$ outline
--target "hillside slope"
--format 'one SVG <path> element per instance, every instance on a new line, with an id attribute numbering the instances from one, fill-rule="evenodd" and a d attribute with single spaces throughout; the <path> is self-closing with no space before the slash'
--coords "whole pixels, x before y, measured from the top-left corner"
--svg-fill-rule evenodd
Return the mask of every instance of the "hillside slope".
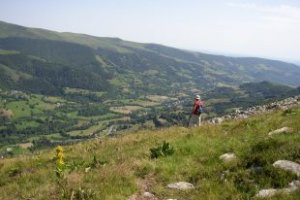
<path id="1" fill-rule="evenodd" d="M 273 167 L 273 163 L 278 160 L 289 160 L 300 164 L 300 108 L 294 108 L 283 111 L 278 111 L 249 118 L 245 120 L 227 121 L 219 125 L 205 125 L 199 128 L 191 129 L 180 127 L 174 127 L 157 131 L 144 131 L 114 138 L 105 138 L 65 147 L 64 156 L 65 165 L 64 178 L 59 178 L 55 175 L 56 163 L 54 149 L 46 150 L 33 155 L 21 156 L 17 158 L 0 160 L 0 199 L 109 199 L 113 200 L 120 199 L 127 199 L 131 196 L 150 192 L 160 199 L 183 199 L 187 200 L 198 199 L 251 199 L 260 189 L 271 188 L 286 188 L 291 181 L 300 179 L 295 174 Z M 155 159 L 150 158 L 150 149 L 161 146 L 164 140 L 174 148 L 174 153 L 167 147 L 165 152 L 169 152 Z M 184 191 L 178 191 L 167 188 L 167 184 L 178 181 L 186 181 L 193 184 L 195 189 Z M 271 199 L 298 199 L 300 194 L 299 189 L 290 194 L 278 194 Z M 219 156 L 228 152 L 236 154 L 237 160 L 227 163 L 220 161 Z M 288 127 L 293 130 L 288 133 L 268 136 L 269 132 L 283 127 Z"/>
<path id="2" fill-rule="evenodd" d="M 29 28 L 6 23 L 0 21 L 0 88 L 14 89 L 36 93 L 56 95 L 63 95 L 66 87 L 92 90 L 105 92 L 103 99 L 128 96 L 137 97 L 147 94 L 160 94 L 169 95 L 181 92 L 187 92 L 197 89 L 203 91 L 222 85 L 236 86 L 246 82 L 268 81 L 295 86 L 300 86 L 300 67 L 288 63 L 258 58 L 237 58 L 212 55 L 195 52 L 186 51 L 154 44 L 144 44 L 125 41 L 117 38 L 103 38 L 80 34 L 68 33 L 62 33 L 40 29 Z"/>

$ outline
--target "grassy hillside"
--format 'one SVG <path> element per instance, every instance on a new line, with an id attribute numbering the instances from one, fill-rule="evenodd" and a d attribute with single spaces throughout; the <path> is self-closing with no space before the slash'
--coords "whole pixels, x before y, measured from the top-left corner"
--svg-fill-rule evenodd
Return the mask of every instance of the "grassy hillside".
<path id="1" fill-rule="evenodd" d="M 105 91 L 106 95 L 102 96 L 102 100 L 130 97 L 138 98 L 144 95 L 154 94 L 159 95 L 171 95 L 179 93 L 187 93 L 195 90 L 206 91 L 218 86 L 236 86 L 247 82 L 268 81 L 295 86 L 300 86 L 300 68 L 295 65 L 278 61 L 256 58 L 237 58 L 213 55 L 186 51 L 154 44 L 144 44 L 125 41 L 117 38 L 104 38 L 72 33 L 62 33 L 40 29 L 31 28 L 0 22 L 0 88 L 15 89 L 35 93 L 62 96 L 65 88 L 69 87 L 101 92 Z"/>
<path id="2" fill-rule="evenodd" d="M 150 192 L 160 199 L 172 198 L 177 199 L 251 199 L 258 190 L 266 188 L 284 188 L 293 180 L 300 180 L 297 176 L 273 167 L 272 163 L 280 159 L 285 159 L 300 163 L 300 108 L 294 108 L 286 111 L 279 111 L 252 117 L 246 120 L 228 121 L 220 125 L 204 125 L 199 128 L 189 129 L 182 127 L 175 127 L 153 131 L 142 131 L 114 138 L 105 138 L 64 147 L 64 178 L 58 178 L 55 173 L 56 166 L 55 149 L 44 150 L 33 155 L 24 155 L 17 158 L 0 160 L 0 199 L 109 199 L 113 200 L 126 199 L 133 194 L 137 194 L 146 191 Z M 155 159 L 150 159 L 150 149 L 162 145 L 164 140 L 174 148 L 174 154 L 159 157 Z M 167 184 L 179 181 L 185 181 L 193 183 L 196 188 L 187 192 L 168 189 Z M 239 159 L 230 163 L 223 163 L 218 156 L 228 152 L 234 152 Z M 268 132 L 286 126 L 294 130 L 290 133 L 280 135 L 268 136 Z M 298 199 L 300 194 L 299 190 L 289 195 L 284 194 L 276 196 L 270 199 Z"/>

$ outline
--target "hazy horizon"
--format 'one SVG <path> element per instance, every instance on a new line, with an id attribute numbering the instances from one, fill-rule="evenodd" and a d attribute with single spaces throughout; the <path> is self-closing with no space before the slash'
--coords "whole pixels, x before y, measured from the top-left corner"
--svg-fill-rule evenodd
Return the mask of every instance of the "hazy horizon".
<path id="1" fill-rule="evenodd" d="M 262 1 L 230 0 L 226 1 L 214 0 L 210 1 L 198 0 L 188 0 L 184 1 L 172 0 L 162 0 L 144 1 L 132 0 L 122 1 L 118 0 L 104 1 L 88 0 L 84 2 L 77 0 L 71 2 L 54 0 L 49 2 L 34 0 L 23 1 L 11 0 L 0 2 L 1 9 L 0 20 L 11 23 L 29 27 L 40 28 L 62 32 L 70 32 L 86 34 L 102 37 L 116 37 L 134 42 L 155 43 L 188 50 L 232 56 L 239 56 L 260 57 L 288 61 L 300 65 L 300 2 L 295 0 L 268 0 Z"/>

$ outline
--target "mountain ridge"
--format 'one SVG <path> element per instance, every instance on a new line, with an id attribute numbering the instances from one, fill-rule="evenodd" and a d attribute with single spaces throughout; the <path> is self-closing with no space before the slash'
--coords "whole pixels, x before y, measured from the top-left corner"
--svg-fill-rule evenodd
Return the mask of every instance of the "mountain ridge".
<path id="1" fill-rule="evenodd" d="M 259 58 L 239 58 L 214 55 L 178 49 L 156 44 L 131 42 L 116 38 L 99 37 L 82 34 L 50 31 L 43 29 L 31 28 L 0 22 L 0 60 L 2 75 L 1 88 L 16 89 L 36 93 L 61 95 L 64 88 L 69 87 L 106 92 L 110 98 L 119 94 L 123 96 L 139 96 L 147 94 L 171 94 L 181 92 L 190 93 L 195 89 L 203 91 L 219 86 L 225 85 L 236 86 L 248 82 L 270 81 L 293 86 L 300 86 L 300 68 L 296 65 L 279 61 Z M 42 89 L 34 88 L 38 83 Z M 19 79 L 15 79 L 17 72 Z M 19 74 L 26 74 L 25 78 Z"/>
<path id="2" fill-rule="evenodd" d="M 274 61 L 278 61 L 283 63 L 287 63 L 296 65 L 300 68 L 300 62 L 284 61 L 280 59 L 270 58 L 265 58 L 257 56 L 250 56 L 242 55 L 244 56 L 225 55 L 221 53 L 213 53 L 202 52 L 197 50 L 193 50 L 182 48 L 178 48 L 168 45 L 161 44 L 157 43 L 147 42 L 137 42 L 121 39 L 123 38 L 115 37 L 97 36 L 89 34 L 76 32 L 60 31 L 55 31 L 44 28 L 28 27 L 21 25 L 16 25 L 16 24 L 3 21 L 0 20 L 0 23 L 19 27 L 23 29 L 23 28 L 35 30 L 40 33 L 45 32 L 50 32 L 54 35 L 57 35 L 58 39 L 60 34 L 61 35 L 73 35 L 79 37 L 86 37 L 85 39 L 91 38 L 98 39 L 105 39 L 117 42 L 122 42 L 135 44 L 146 45 L 160 46 L 162 47 L 169 48 L 183 52 L 206 55 L 208 56 L 223 57 L 230 58 L 235 59 L 233 58 L 248 59 L 258 59 Z M 60 37 L 60 39 L 66 39 L 61 37 Z M 77 40 L 78 44 L 82 44 L 78 42 Z M 71 42 L 75 42 L 77 41 L 73 41 Z M 8 36 L 11 37 L 11 35 Z"/>

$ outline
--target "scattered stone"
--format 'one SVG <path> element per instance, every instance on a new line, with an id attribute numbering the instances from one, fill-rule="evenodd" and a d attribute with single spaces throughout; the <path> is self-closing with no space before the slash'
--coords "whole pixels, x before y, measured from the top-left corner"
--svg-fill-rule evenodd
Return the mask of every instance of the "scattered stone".
<path id="1" fill-rule="evenodd" d="M 288 127 L 284 127 L 270 132 L 268 134 L 269 136 L 277 134 L 285 133 L 289 133 L 293 131 L 291 128 Z"/>
<path id="2" fill-rule="evenodd" d="M 210 123 L 215 124 L 221 124 L 224 120 L 224 118 L 222 117 L 217 117 L 212 119 L 211 118 Z"/>
<path id="3" fill-rule="evenodd" d="M 265 198 L 273 196 L 278 193 L 278 190 L 274 189 L 262 189 L 264 190 L 260 190 L 255 196 L 259 198 Z"/>
<path id="4" fill-rule="evenodd" d="M 293 192 L 297 190 L 299 187 L 300 189 L 300 181 L 299 180 L 296 180 L 292 181 L 290 184 L 289 182 L 289 187 L 287 188 L 282 189 L 286 192 Z"/>
<path id="5" fill-rule="evenodd" d="M 149 192 L 144 192 L 142 195 L 136 194 L 131 195 L 128 199 L 129 200 L 157 200 L 157 199 L 154 194 L 153 194 Z"/>
<path id="6" fill-rule="evenodd" d="M 236 155 L 233 153 L 226 153 L 222 155 L 218 158 L 225 162 L 229 162 L 234 161 L 237 159 Z"/>
<path id="7" fill-rule="evenodd" d="M 85 173 L 88 173 L 90 171 L 91 167 L 87 167 L 86 169 L 85 167 Z"/>
<path id="8" fill-rule="evenodd" d="M 176 182 L 178 183 L 174 183 L 168 184 L 168 185 L 167 187 L 171 189 L 185 190 L 194 189 L 194 185 L 190 183 L 186 182 Z"/>
<path id="9" fill-rule="evenodd" d="M 296 180 L 295 180 L 290 183 L 289 182 L 289 187 L 281 189 L 272 189 L 274 188 L 268 189 L 264 189 L 259 191 L 255 196 L 255 197 L 262 198 L 268 198 L 273 196 L 279 193 L 290 193 L 296 191 L 300 186 L 300 181 Z"/>
<path id="10" fill-rule="evenodd" d="M 290 161 L 286 160 L 279 160 L 275 162 L 274 161 L 273 166 L 284 170 L 289 171 L 297 175 L 298 176 L 300 176 L 300 164 Z"/>
<path id="11" fill-rule="evenodd" d="M 243 108 L 238 108 L 233 112 L 229 114 L 227 114 L 219 118 L 217 117 L 213 118 L 208 121 L 208 123 L 215 124 L 222 123 L 219 120 L 243 119 L 245 119 L 253 115 L 254 115 L 267 112 L 271 112 L 278 109 L 286 110 L 300 105 L 300 96 L 294 96 L 296 97 L 291 97 L 283 100 L 274 102 L 269 104 L 256 106 L 248 108 L 244 110 L 241 109 Z"/>
<path id="12" fill-rule="evenodd" d="M 143 194 L 143 198 L 149 200 L 155 200 L 156 199 L 154 194 L 153 194 L 149 192 L 144 192 Z"/>

